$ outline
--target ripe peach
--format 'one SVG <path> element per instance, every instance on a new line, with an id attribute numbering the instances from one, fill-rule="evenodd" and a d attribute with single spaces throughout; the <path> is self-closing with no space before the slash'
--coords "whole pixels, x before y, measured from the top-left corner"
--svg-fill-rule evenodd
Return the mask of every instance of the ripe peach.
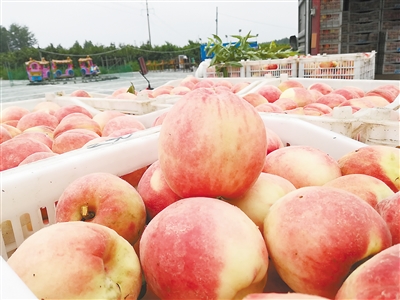
<path id="1" fill-rule="evenodd" d="M 307 89 L 311 91 L 312 90 L 316 90 L 323 94 L 324 95 L 331 93 L 333 90 L 333 88 L 329 85 L 326 83 L 321 82 L 317 83 L 314 83 L 310 85 Z"/>
<path id="2" fill-rule="evenodd" d="M 396 193 L 382 200 L 376 205 L 376 209 L 385 221 L 391 233 L 392 237 L 392 244 L 394 245 L 400 243 L 400 209 L 399 211 L 400 203 L 400 192 L 396 192 Z"/>
<path id="3" fill-rule="evenodd" d="M 135 100 L 137 97 L 137 95 L 133 93 L 127 92 L 123 92 L 125 93 L 121 93 L 115 96 L 114 98 L 116 99 Z"/>
<path id="4" fill-rule="evenodd" d="M 161 95 L 169 95 L 171 91 L 174 87 L 175 86 L 169 85 L 165 85 L 155 88 L 152 92 L 152 96 L 155 98 Z"/>
<path id="5" fill-rule="evenodd" d="M 12 139 L 12 135 L 10 133 L 5 127 L 1 126 L 0 127 L 0 144 L 8 140 Z"/>
<path id="6" fill-rule="evenodd" d="M 19 139 L 13 138 L 0 144 L 0 154 L 1 152 L 0 161 L 0 171 L 2 171 L 16 167 L 28 156 L 36 152 L 53 152 L 50 148 L 41 142 L 33 139 L 27 138 L 21 138 Z"/>
<path id="7" fill-rule="evenodd" d="M 263 171 L 267 173 L 274 174 L 283 177 L 288 180 L 297 188 L 308 186 L 320 186 L 336 178 L 341 176 L 339 164 L 334 159 L 324 152 L 314 147 L 302 145 L 294 146 L 281 148 L 269 153 L 266 157 L 265 163 Z"/>
<path id="8" fill-rule="evenodd" d="M 27 109 L 19 106 L 10 106 L 1 110 L 0 118 L 0 122 L 3 123 L 7 121 L 12 121 L 19 120 L 25 115 L 31 112 Z"/>
<path id="9" fill-rule="evenodd" d="M 250 85 L 250 82 L 244 81 L 242 81 L 237 83 L 232 86 L 231 90 L 233 93 L 237 93 L 239 92 Z"/>
<path id="10" fill-rule="evenodd" d="M 52 152 L 36 152 L 28 156 L 23 160 L 20 162 L 19 166 L 34 162 L 40 160 L 50 157 L 56 156 L 59 154 Z"/>
<path id="11" fill-rule="evenodd" d="M 323 186 L 311 186 L 297 189 L 285 195 L 272 205 L 264 221 L 264 236 L 270 256 L 280 276 L 295 292 L 316 295 L 333 299 L 342 283 L 351 271 L 353 265 L 391 246 L 391 238 L 390 233 L 384 221 L 379 215 L 374 208 L 354 194 L 335 188 Z"/>
<path id="12" fill-rule="evenodd" d="M 7 130 L 10 133 L 11 137 L 14 137 L 20 134 L 21 134 L 22 131 L 19 129 L 15 127 L 4 123 L 0 123 L 0 126 Z"/>
<path id="13" fill-rule="evenodd" d="M 100 136 L 102 135 L 102 132 L 98 123 L 89 117 L 84 114 L 80 113 L 72 113 L 65 117 L 64 117 L 54 130 L 53 135 L 55 140 L 59 135 L 69 130 L 76 129 L 83 129 L 90 130 Z"/>
<path id="14" fill-rule="evenodd" d="M 347 100 L 343 95 L 332 93 L 328 94 L 327 94 L 317 99 L 316 103 L 319 103 L 327 105 L 331 108 L 337 107 L 338 106 L 343 103 L 347 101 Z"/>
<path id="15" fill-rule="evenodd" d="M 41 132 L 45 134 L 51 138 L 53 139 L 54 135 L 53 136 L 54 130 L 56 128 L 54 128 L 47 126 L 43 125 L 39 125 L 39 126 L 30 127 L 30 128 L 24 130 L 25 133 L 30 132 Z"/>
<path id="16" fill-rule="evenodd" d="M 91 118 L 92 118 L 92 114 L 85 108 L 81 106 L 73 104 L 69 105 L 63 106 L 62 107 L 55 111 L 54 115 L 58 120 L 60 123 L 62 119 L 69 114 L 74 113 L 82 113 L 86 115 Z"/>
<path id="17" fill-rule="evenodd" d="M 393 192 L 398 192 L 400 188 L 399 172 L 400 168 L 400 149 L 394 147 L 379 145 L 369 145 L 359 148 L 358 150 L 352 151 L 342 156 L 338 161 L 339 166 L 343 175 L 354 174 L 364 174 L 372 176 L 381 180 L 392 189 Z"/>
<path id="18" fill-rule="evenodd" d="M 131 172 L 124 175 L 120 176 L 120 178 L 126 181 L 130 184 L 135 188 L 137 189 L 138 184 L 143 175 L 148 168 L 148 166 L 147 166 Z"/>
<path id="19" fill-rule="evenodd" d="M 191 91 L 191 89 L 187 87 L 183 86 L 178 86 L 171 89 L 170 94 L 173 95 L 183 95 L 190 91 Z"/>
<path id="20" fill-rule="evenodd" d="M 268 102 L 272 103 L 279 99 L 282 93 L 282 91 L 277 87 L 273 85 L 267 84 L 268 85 L 264 85 L 257 89 L 256 92 L 258 93 L 268 100 Z"/>
<path id="21" fill-rule="evenodd" d="M 53 138 L 42 132 L 25 132 L 25 131 L 20 134 L 14 137 L 15 138 L 29 138 L 40 141 L 41 142 L 46 145 L 51 149 L 52 149 L 53 142 Z"/>
<path id="22" fill-rule="evenodd" d="M 296 80 L 292 79 L 288 80 L 286 80 L 279 83 L 277 87 L 283 92 L 287 89 L 290 88 L 297 87 L 304 88 L 303 84 Z"/>
<path id="23" fill-rule="evenodd" d="M 99 135 L 91 130 L 80 128 L 75 128 L 77 129 L 72 129 L 65 131 L 60 134 L 54 139 L 52 147 L 52 151 L 59 154 L 65 153 L 74 150 L 79 149 L 86 145 L 90 141 L 94 139 L 99 137 Z"/>
<path id="24" fill-rule="evenodd" d="M 359 98 L 359 97 L 358 93 L 352 90 L 351 90 L 344 88 L 340 88 L 331 92 L 331 93 L 336 94 L 342 95 L 343 96 L 348 100 L 352 99 Z"/>
<path id="25" fill-rule="evenodd" d="M 381 180 L 372 176 L 363 174 L 350 174 L 341 176 L 326 183 L 324 186 L 334 187 L 345 190 L 354 194 L 358 196 L 365 201 L 375 208 L 378 203 L 382 200 L 394 194 L 394 192 Z"/>
<path id="26" fill-rule="evenodd" d="M 366 96 L 364 97 L 359 98 L 360 100 L 365 101 L 371 102 L 374 106 L 375 107 L 382 107 L 386 106 L 390 104 L 391 103 L 384 98 L 380 96 Z"/>
<path id="27" fill-rule="evenodd" d="M 119 111 L 113 110 L 104 110 L 106 111 L 101 111 L 101 112 L 95 115 L 94 115 L 92 119 L 98 123 L 100 127 L 101 130 L 103 130 L 105 124 L 111 119 L 115 117 L 122 116 L 126 115 L 125 114 Z"/>
<path id="28" fill-rule="evenodd" d="M 309 90 L 309 91 L 311 94 L 314 100 L 315 103 L 319 98 L 323 96 L 324 95 L 320 92 L 316 90 Z"/>
<path id="29" fill-rule="evenodd" d="M 23 242 L 7 262 L 16 273 L 39 299 L 137 299 L 142 285 L 141 269 L 139 260 L 132 246 L 114 231 L 98 224 L 83 222 L 66 222 L 47 226 L 36 232 Z"/>
<path id="30" fill-rule="evenodd" d="M 214 87 L 214 82 L 212 80 L 208 79 L 204 79 L 200 81 L 195 84 L 194 89 L 203 88 L 209 88 Z"/>
<path id="31" fill-rule="evenodd" d="M 316 101 L 310 91 L 304 88 L 294 87 L 296 88 L 290 88 L 281 93 L 283 94 L 279 97 L 292 99 L 299 107 L 302 107 L 308 104 L 312 103 Z"/>
<path id="32" fill-rule="evenodd" d="M 145 226 L 146 216 L 145 206 L 141 197 L 134 187 L 127 182 L 116 175 L 110 173 L 96 172 L 79 177 L 69 184 L 63 191 L 58 201 L 56 209 L 56 222 L 83 221 L 100 224 L 108 227 L 114 230 L 132 245 L 136 242 Z"/>
<path id="33" fill-rule="evenodd" d="M 333 112 L 332 108 L 325 104 L 321 103 L 311 103 L 309 104 L 308 104 L 303 107 L 304 111 L 309 110 L 311 110 L 316 111 L 321 113 L 321 115 L 327 115 L 332 113 Z"/>
<path id="34" fill-rule="evenodd" d="M 152 127 L 161 125 L 166 116 L 168 112 L 165 112 L 163 113 L 155 119 L 152 125 Z"/>
<path id="35" fill-rule="evenodd" d="M 111 98 L 115 98 L 117 96 L 122 93 L 126 93 L 128 91 L 129 87 L 120 87 L 122 88 L 118 88 L 116 91 L 115 89 L 111 95 Z"/>
<path id="36" fill-rule="evenodd" d="M 38 126 L 42 125 L 47 126 L 54 128 L 59 124 L 58 119 L 54 116 L 50 114 L 43 111 L 37 111 L 35 112 L 31 112 L 25 115 L 18 121 L 17 128 L 22 131 L 23 131 L 31 127 Z"/>
<path id="37" fill-rule="evenodd" d="M 268 154 L 276 150 L 284 147 L 284 145 L 280 137 L 276 132 L 271 129 L 267 127 L 266 126 L 267 142 L 267 149 L 266 154 Z"/>
<path id="38" fill-rule="evenodd" d="M 231 90 L 233 86 L 233 85 L 230 81 L 222 79 L 218 81 L 217 80 L 214 84 L 214 87 L 219 87 L 223 86 L 229 88 Z"/>
<path id="39" fill-rule="evenodd" d="M 166 182 L 163 174 L 161 170 L 159 160 L 157 160 L 145 171 L 142 177 L 138 183 L 137 190 L 141 196 L 143 200 L 146 207 L 147 214 L 147 218 L 150 222 L 158 213 L 171 204 L 182 198 L 173 192 Z"/>
<path id="40" fill-rule="evenodd" d="M 54 102 L 48 101 L 44 101 L 39 103 L 33 108 L 33 111 L 43 111 L 48 113 L 54 115 L 55 111 L 62 107 L 58 104 Z"/>
<path id="41" fill-rule="evenodd" d="M 91 97 L 91 96 L 87 91 L 79 89 L 80 90 L 76 90 L 74 91 L 69 95 L 72 97 Z"/>
<path id="42" fill-rule="evenodd" d="M 255 92 L 251 92 L 253 93 L 249 93 L 241 97 L 255 107 L 259 105 L 264 103 L 268 103 L 268 100 L 260 94 Z"/>
<path id="43" fill-rule="evenodd" d="M 356 92 L 360 98 L 365 96 L 365 93 L 361 88 L 353 86 L 344 86 L 346 87 L 342 87 L 345 89 Z"/>
<path id="44" fill-rule="evenodd" d="M 110 119 L 103 127 L 102 136 L 110 136 L 114 131 L 127 128 L 132 129 L 144 130 L 145 126 L 138 120 L 134 117 L 130 115 L 123 115 L 125 116 L 121 116 Z"/>
<path id="45" fill-rule="evenodd" d="M 297 103 L 292 100 L 293 99 L 285 98 L 280 98 L 274 102 L 274 104 L 280 106 L 284 111 L 287 110 L 293 109 L 298 107 Z"/>
<path id="46" fill-rule="evenodd" d="M 267 103 L 263 103 L 256 106 L 255 109 L 259 112 L 269 112 L 278 113 L 282 113 L 284 112 L 282 108 L 274 103 L 273 103 L 265 102 Z"/>
<path id="47" fill-rule="evenodd" d="M 168 206 L 152 219 L 143 233 L 140 243 L 140 255 L 143 271 L 148 285 L 155 294 L 162 299 L 241 299 L 249 293 L 262 292 L 267 279 L 268 253 L 262 235 L 255 225 L 239 208 L 218 199 L 202 197 L 194 197 L 180 200 Z"/>
<path id="48" fill-rule="evenodd" d="M 360 300 L 365 299 L 398 299 L 400 296 L 399 282 L 400 250 L 400 244 L 397 244 L 383 250 L 362 264 L 349 275 L 346 279 L 336 295 L 334 299 L 356 299 Z"/>
<path id="49" fill-rule="evenodd" d="M 398 92 L 396 96 L 396 94 L 393 90 L 385 88 L 380 87 L 371 90 L 366 93 L 365 96 L 379 96 L 384 98 L 390 103 L 392 103 L 396 98 L 398 94 Z"/>

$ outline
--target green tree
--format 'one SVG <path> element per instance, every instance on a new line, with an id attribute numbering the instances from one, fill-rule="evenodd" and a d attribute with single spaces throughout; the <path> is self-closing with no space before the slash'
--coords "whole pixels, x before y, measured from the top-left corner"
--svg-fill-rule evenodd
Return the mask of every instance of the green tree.
<path id="1" fill-rule="evenodd" d="M 0 25 L 0 53 L 4 53 L 9 51 L 9 34 L 8 29 Z"/>
<path id="2" fill-rule="evenodd" d="M 33 33 L 30 32 L 27 26 L 22 26 L 15 23 L 11 24 L 8 31 L 9 45 L 10 51 L 20 50 L 24 48 L 27 48 L 32 47 L 37 44 L 37 41 Z"/>

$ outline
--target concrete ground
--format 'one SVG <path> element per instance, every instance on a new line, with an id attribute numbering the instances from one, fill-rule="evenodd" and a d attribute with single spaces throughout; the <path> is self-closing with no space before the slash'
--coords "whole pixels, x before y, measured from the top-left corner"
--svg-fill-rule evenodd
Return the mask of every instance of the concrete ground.
<path id="1" fill-rule="evenodd" d="M 65 83 L 61 82 L 54 84 L 49 84 L 31 85 L 28 80 L 15 80 L 11 82 L 7 80 L 0 80 L 0 103 L 41 98 L 45 97 L 45 93 L 49 93 L 64 92 L 68 94 L 78 89 L 83 89 L 89 92 L 96 93 L 110 94 L 117 89 L 123 87 L 129 87 L 132 83 L 138 91 L 145 89 L 149 85 L 143 76 L 138 72 L 129 72 L 131 73 L 112 74 L 119 79 L 102 80 L 83 82 L 81 78 L 77 78 L 75 84 L 72 80 Z M 152 88 L 155 88 L 172 80 L 182 79 L 190 75 L 195 75 L 191 72 L 175 71 L 167 71 L 163 72 L 150 72 L 145 76 L 149 81 Z M 109 75 L 100 75 L 105 77 Z"/>

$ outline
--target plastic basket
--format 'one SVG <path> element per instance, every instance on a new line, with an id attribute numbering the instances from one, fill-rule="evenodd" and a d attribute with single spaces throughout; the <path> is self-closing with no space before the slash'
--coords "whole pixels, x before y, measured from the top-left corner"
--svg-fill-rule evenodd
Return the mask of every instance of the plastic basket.
<path id="1" fill-rule="evenodd" d="M 229 78 L 245 77 L 245 66 L 239 67 L 226 66 L 226 74 L 227 76 L 215 66 L 210 66 L 212 67 L 207 66 L 204 71 L 203 78 L 224 78 L 231 77 Z M 245 62 L 239 62 L 243 64 L 244 66 Z"/>
<path id="2" fill-rule="evenodd" d="M 400 52 L 400 41 L 386 41 L 385 44 L 385 52 Z"/>
<path id="3" fill-rule="evenodd" d="M 342 54 L 338 55 L 322 55 L 303 57 L 299 58 L 299 78 L 313 78 L 344 79 L 374 79 L 375 73 L 375 51 L 369 53 Z"/>
<path id="4" fill-rule="evenodd" d="M 370 32 L 377 31 L 379 28 L 379 21 L 371 21 L 373 22 L 363 23 L 349 23 L 349 32 L 351 33 L 355 33 Z"/>
<path id="5" fill-rule="evenodd" d="M 395 29 L 396 30 L 400 30 L 400 20 L 393 21 L 389 21 L 386 20 L 382 21 L 381 30 L 383 31 L 387 30 L 391 30 Z"/>
<path id="6" fill-rule="evenodd" d="M 348 37 L 348 43 L 378 43 L 379 37 L 379 32 L 377 31 L 373 32 L 367 33 L 361 33 L 349 34 Z"/>
<path id="7" fill-rule="evenodd" d="M 379 0 L 359 1 L 353 0 L 355 1 L 349 1 L 349 8 L 350 12 L 360 12 L 367 11 L 376 10 L 381 8 L 381 1 Z M 389 0 L 385 0 L 387 1 Z"/>
<path id="8" fill-rule="evenodd" d="M 400 64 L 384 64 L 382 67 L 382 74 L 400 74 Z"/>
<path id="9" fill-rule="evenodd" d="M 252 61 L 246 61 L 246 77 L 262 77 L 266 76 L 270 77 L 279 78 L 282 74 L 286 74 L 290 77 L 297 77 L 297 57 L 293 58 L 273 59 L 264 60 Z"/>
<path id="10" fill-rule="evenodd" d="M 400 31 L 398 30 L 386 30 L 386 41 L 400 41 Z"/>
<path id="11" fill-rule="evenodd" d="M 359 44 L 349 44 L 348 47 L 348 52 L 351 53 L 369 52 L 377 50 L 379 46 L 377 42 L 373 43 Z"/>
<path id="12" fill-rule="evenodd" d="M 400 53 L 386 53 L 382 56 L 384 57 L 383 62 L 386 64 L 399 64 L 400 62 Z"/>
<path id="13" fill-rule="evenodd" d="M 373 10 L 373 11 L 357 13 L 358 12 L 353 13 L 351 12 L 349 17 L 349 21 L 352 23 L 370 22 L 370 20 L 379 20 L 380 18 L 380 10 Z"/>

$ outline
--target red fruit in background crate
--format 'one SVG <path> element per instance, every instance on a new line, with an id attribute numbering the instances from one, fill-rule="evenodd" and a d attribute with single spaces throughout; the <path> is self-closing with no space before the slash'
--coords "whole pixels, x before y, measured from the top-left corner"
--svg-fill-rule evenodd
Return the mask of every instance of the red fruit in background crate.
<path id="1" fill-rule="evenodd" d="M 368 145 L 357 150 L 348 153 L 341 157 L 338 161 L 341 171 L 343 175 L 352 174 L 366 174 L 378 178 L 387 184 L 394 192 L 398 192 L 400 188 L 400 181 L 399 177 L 400 171 L 400 149 L 394 147 L 379 145 Z"/>
<path id="2" fill-rule="evenodd" d="M 255 108 L 234 93 L 226 91 L 219 92 L 206 88 L 198 88 L 183 96 L 169 111 L 164 120 L 161 129 L 159 139 L 159 161 L 166 181 L 173 191 L 182 198 L 196 196 L 234 198 L 243 195 L 255 182 L 263 167 L 266 150 L 266 133 L 264 123 Z"/>

